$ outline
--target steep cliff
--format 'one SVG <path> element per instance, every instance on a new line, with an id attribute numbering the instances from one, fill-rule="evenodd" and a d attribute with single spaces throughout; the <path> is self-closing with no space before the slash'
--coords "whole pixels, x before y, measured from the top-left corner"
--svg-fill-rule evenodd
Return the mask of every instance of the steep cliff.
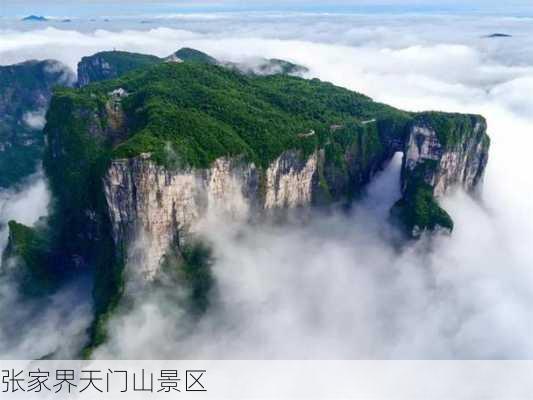
<path id="1" fill-rule="evenodd" d="M 434 113 L 423 113 L 416 116 L 410 128 L 404 148 L 402 182 L 403 198 L 392 208 L 392 215 L 399 220 L 411 236 L 417 237 L 426 230 L 433 230 L 438 227 L 451 231 L 453 227 L 453 222 L 450 216 L 437 204 L 436 199 L 445 195 L 455 188 L 462 187 L 465 191 L 473 193 L 481 179 L 487 163 L 490 141 L 486 133 L 486 122 L 482 117 L 473 115 Z"/>
<path id="2" fill-rule="evenodd" d="M 0 187 L 7 187 L 35 171 L 35 167 L 41 158 L 44 142 L 42 131 L 45 121 L 45 114 L 52 95 L 53 87 L 59 85 L 67 86 L 71 85 L 74 79 L 73 73 L 64 65 L 56 61 L 47 60 L 43 61 L 30 61 L 19 64 L 7 66 L 0 66 L 0 172 Z"/>
<path id="3" fill-rule="evenodd" d="M 130 71 L 163 62 L 163 60 L 155 56 L 142 54 L 119 51 L 107 51 L 97 53 L 91 56 L 83 57 L 78 64 L 78 86 L 81 87 L 93 82 L 117 78 Z"/>

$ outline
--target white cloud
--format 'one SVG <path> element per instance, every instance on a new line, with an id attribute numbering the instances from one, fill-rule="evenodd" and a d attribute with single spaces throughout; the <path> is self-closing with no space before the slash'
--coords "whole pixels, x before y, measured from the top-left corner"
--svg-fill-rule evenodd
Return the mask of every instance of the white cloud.
<path id="1" fill-rule="evenodd" d="M 0 190 L 0 255 L 4 248 L 7 240 L 7 223 L 11 220 L 15 220 L 19 222 L 30 226 L 37 222 L 40 217 L 47 215 L 50 196 L 42 171 L 29 178 L 21 187 L 10 190 Z"/>
<path id="2" fill-rule="evenodd" d="M 23 116 L 23 122 L 30 128 L 36 130 L 42 130 L 47 122 L 45 117 L 46 113 L 46 109 L 41 109 L 36 111 L 30 111 L 26 112 Z"/>
<path id="3" fill-rule="evenodd" d="M 6 271 L 7 266 L 2 264 L 2 255 L 8 240 L 7 224 L 11 219 L 30 226 L 37 223 L 39 218 L 47 215 L 50 197 L 42 171 L 39 172 L 30 177 L 19 188 L 8 190 L 0 190 L 0 340 L 0 359 L 35 359 L 45 356 L 51 356 L 61 359 L 78 357 L 80 349 L 87 340 L 86 333 L 92 317 L 90 304 L 88 300 L 90 293 L 89 285 L 83 277 L 52 295 L 36 300 L 26 297 L 18 291 L 19 286 Z"/>

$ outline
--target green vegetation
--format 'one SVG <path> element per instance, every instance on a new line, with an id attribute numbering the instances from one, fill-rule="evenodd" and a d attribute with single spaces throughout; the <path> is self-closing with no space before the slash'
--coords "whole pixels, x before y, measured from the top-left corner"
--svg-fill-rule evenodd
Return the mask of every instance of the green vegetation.
<path id="1" fill-rule="evenodd" d="M 391 210 L 392 217 L 400 222 L 402 227 L 408 235 L 416 237 L 424 231 L 433 231 L 439 227 L 447 230 L 451 232 L 454 226 L 453 221 L 447 212 L 440 207 L 434 197 L 432 188 L 428 184 L 424 184 L 417 187 L 414 187 L 410 193 L 395 204 Z"/>
<path id="2" fill-rule="evenodd" d="M 463 143 L 465 138 L 472 135 L 476 124 L 481 124 L 486 127 L 486 123 L 483 117 L 478 115 L 473 115 L 453 113 L 433 112 L 425 112 L 417 114 L 416 119 L 418 122 L 422 122 L 434 129 L 441 145 L 447 148 L 452 148 Z M 484 130 L 479 130 L 478 134 L 486 136 Z"/>
<path id="3" fill-rule="evenodd" d="M 213 287 L 213 277 L 211 273 L 211 267 L 213 262 L 211 250 L 205 243 L 196 243 L 180 248 L 184 262 L 181 267 L 184 275 L 185 282 L 189 286 L 191 293 L 191 298 L 193 310 L 201 313 L 206 311 L 209 304 L 209 296 Z"/>
<path id="4" fill-rule="evenodd" d="M 10 187 L 18 183 L 24 178 L 30 175 L 36 171 L 38 162 L 42 159 L 44 141 L 42 139 L 42 132 L 40 137 L 28 145 L 18 144 L 17 139 L 9 140 L 11 146 L 0 153 L 0 187 Z"/>
<path id="5" fill-rule="evenodd" d="M 433 188 L 423 180 L 427 172 L 433 171 L 436 167 L 436 162 L 432 160 L 426 160 L 425 162 L 418 165 L 410 176 L 407 178 L 406 187 L 403 198 L 396 203 L 391 210 L 391 216 L 395 221 L 400 223 L 401 227 L 405 230 L 408 236 L 415 237 L 419 236 L 424 231 L 433 231 L 439 227 L 447 230 L 451 232 L 454 226 L 453 221 L 447 212 L 440 207 L 433 195 Z"/>
<path id="6" fill-rule="evenodd" d="M 140 69 L 163 62 L 164 60 L 156 56 L 120 51 L 103 51 L 87 57 L 83 57 L 78 66 L 78 73 L 82 84 L 96 82 L 108 79 L 114 79 L 136 69 Z M 105 69 L 100 64 L 105 63 L 109 66 Z"/>
<path id="7" fill-rule="evenodd" d="M 184 63 L 165 62 L 157 57 L 116 51 L 99 53 L 83 59 L 80 68 L 85 83 L 96 82 L 78 89 L 56 88 L 49 109 L 44 133 L 48 139 L 43 164 L 56 202 L 45 228 L 29 228 L 11 221 L 7 257 L 15 261 L 25 288 L 38 294 L 52 288 L 81 262 L 95 270 L 94 298 L 95 320 L 90 330 L 90 342 L 83 354 L 89 358 L 93 349 L 105 341 L 107 321 L 118 308 L 124 291 L 124 243 L 115 244 L 102 181 L 112 159 L 134 157 L 148 152 L 153 161 L 170 169 L 187 167 L 206 168 L 216 159 L 224 156 L 237 157 L 244 162 L 254 162 L 258 168 L 258 192 L 263 197 L 266 190 L 266 168 L 285 151 L 293 150 L 304 159 L 313 152 L 318 152 L 318 171 L 312 200 L 321 205 L 357 198 L 371 178 L 395 152 L 404 150 L 405 139 L 413 123 L 423 123 L 436 130 L 440 143 L 448 149 L 461 145 L 474 133 L 487 149 L 490 142 L 483 129 L 475 131 L 474 126 L 486 123 L 480 116 L 431 112 L 414 114 L 372 101 L 369 97 L 316 79 L 307 80 L 287 75 L 303 67 L 280 60 L 267 60 L 265 70 L 278 68 L 280 73 L 268 76 L 240 73 L 229 65 L 223 66 L 207 54 L 186 47 L 175 53 Z M 33 170 L 41 154 L 44 141 L 39 131 L 30 131 L 20 123 L 25 112 L 38 109 L 35 100 L 62 79 L 59 75 L 45 77 L 43 67 L 30 63 L 20 71 L 0 68 L 0 143 L 9 141 L 10 149 L 0 154 L 0 186 L 10 184 Z M 169 282 L 188 288 L 187 306 L 197 317 L 205 312 L 214 291 L 211 251 L 205 243 L 189 242 L 186 246 L 176 243 L 164 260 L 163 269 Z M 406 189 L 403 197 L 390 212 L 410 236 L 439 227 L 452 231 L 454 222 L 435 200 L 432 187 L 423 180 L 438 166 L 428 160 L 403 177 Z M 120 88 L 124 90 L 120 96 L 110 94 Z M 38 89 L 24 92 L 26 86 Z M 19 97 L 6 96 L 14 91 Z M 101 61 L 109 65 L 102 69 Z"/>
<path id="8" fill-rule="evenodd" d="M 182 48 L 173 54 L 183 61 L 193 62 L 197 62 L 202 63 L 215 65 L 219 62 L 214 58 L 205 53 L 202 52 L 195 49 L 187 48 Z"/>
<path id="9" fill-rule="evenodd" d="M 123 289 L 123 259 L 120 248 L 117 249 L 112 239 L 111 230 L 101 179 L 107 168 L 111 156 L 110 139 L 105 136 L 106 123 L 97 116 L 104 116 L 106 96 L 86 96 L 76 90 L 57 89 L 50 105 L 45 131 L 50 143 L 45 152 L 44 165 L 56 202 L 56 206 L 48 221 L 56 235 L 55 242 L 59 244 L 62 253 L 79 255 L 95 269 L 94 297 L 95 301 L 95 322 L 91 328 L 91 344 L 101 344 L 105 339 L 104 322 L 117 304 Z M 91 348 L 86 348 L 85 353 L 90 354 Z"/>
<path id="10" fill-rule="evenodd" d="M 289 62 L 284 60 L 278 59 L 265 59 L 263 63 L 258 66 L 258 71 L 259 75 L 281 74 L 290 75 L 295 75 L 302 74 L 308 72 L 308 70 L 306 67 Z"/>
<path id="11" fill-rule="evenodd" d="M 270 59 L 269 61 L 268 59 L 269 65 L 278 67 L 281 70 L 280 73 L 285 74 L 293 74 L 303 72 L 307 72 L 308 70 L 307 68 L 284 60 L 278 59 Z"/>
<path id="12" fill-rule="evenodd" d="M 0 66 L 0 187 L 9 187 L 18 183 L 24 178 L 35 172 L 36 168 L 42 157 L 44 142 L 42 131 L 38 129 L 33 129 L 24 123 L 24 117 L 27 112 L 37 112 L 45 108 L 52 93 L 52 88 L 59 84 L 66 84 L 64 66 L 58 63 L 50 61 L 31 61 L 9 66 Z"/>
<path id="13" fill-rule="evenodd" d="M 214 284 L 211 268 L 213 264 L 213 258 L 211 249 L 209 245 L 199 240 L 194 240 L 189 243 L 175 247 L 179 248 L 179 252 L 171 251 L 166 255 L 162 266 L 162 269 L 165 282 L 159 282 L 163 285 L 168 287 L 169 283 L 179 285 L 188 290 L 187 306 L 194 315 L 202 315 L 208 308 Z"/>
<path id="14" fill-rule="evenodd" d="M 41 229 L 31 228 L 13 221 L 9 221 L 9 236 L 8 245 L 3 255 L 3 261 L 13 264 L 10 269 L 18 279 L 25 294 L 36 295 L 49 291 L 57 285 L 58 279 L 53 272 L 49 270 L 49 266 L 53 264 L 50 238 L 47 232 Z"/>
<path id="15" fill-rule="evenodd" d="M 84 98 L 88 101 L 92 98 L 105 98 L 106 94 L 119 87 L 124 88 L 130 95 L 122 102 L 131 127 L 131 135 L 112 150 L 115 158 L 130 157 L 150 151 L 154 160 L 164 164 L 169 158 L 169 149 L 188 165 L 195 167 L 205 167 L 220 156 L 242 155 L 264 167 L 286 150 L 290 148 L 309 151 L 330 141 L 331 125 L 361 124 L 363 120 L 375 118 L 391 118 L 406 121 L 410 118 L 408 114 L 382 104 L 376 103 L 366 96 L 316 80 L 308 80 L 282 75 L 263 77 L 249 77 L 217 66 L 195 63 L 167 63 L 126 75 L 119 80 L 93 85 L 82 90 L 63 95 Z M 317 135 L 304 135 L 314 130 Z"/>

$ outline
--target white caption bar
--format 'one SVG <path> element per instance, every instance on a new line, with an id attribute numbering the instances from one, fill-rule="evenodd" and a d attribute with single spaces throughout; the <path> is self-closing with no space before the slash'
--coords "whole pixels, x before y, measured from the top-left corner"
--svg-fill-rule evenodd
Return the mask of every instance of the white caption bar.
<path id="1" fill-rule="evenodd" d="M 366 399 L 370 400 L 395 399 L 417 400 L 506 399 L 533 399 L 533 362 L 525 361 L 195 361 L 7 361 L 0 361 L 1 376 L 0 399 L 96 399 L 100 400 L 141 399 L 247 399 Z"/>

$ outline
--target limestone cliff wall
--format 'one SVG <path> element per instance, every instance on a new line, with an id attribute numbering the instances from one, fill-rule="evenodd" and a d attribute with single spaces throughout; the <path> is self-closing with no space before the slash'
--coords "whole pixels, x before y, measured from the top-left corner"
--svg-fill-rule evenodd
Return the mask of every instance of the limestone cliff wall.
<path id="1" fill-rule="evenodd" d="M 79 87 L 85 86 L 89 84 L 94 80 L 93 76 L 98 76 L 100 80 L 116 78 L 118 76 L 111 64 L 102 57 L 96 56 L 90 58 L 88 57 L 84 57 L 84 60 L 78 64 L 78 81 L 77 83 Z"/>
<path id="2" fill-rule="evenodd" d="M 254 164 L 223 158 L 217 159 L 209 169 L 188 169 L 170 170 L 153 162 L 147 154 L 130 159 L 113 161 L 104 179 L 104 185 L 115 242 L 128 245 L 138 240 L 144 241 L 140 251 L 135 251 L 135 246 L 128 249 L 129 257 L 135 257 L 149 279 L 155 275 L 163 256 L 172 245 L 180 245 L 190 233 L 194 233 L 196 224 L 201 218 L 212 215 L 221 215 L 239 220 L 245 220 L 258 211 L 309 206 L 312 201 L 313 184 L 317 171 L 317 155 L 313 154 L 307 159 L 302 160 L 298 153 L 289 150 L 273 162 L 262 177 Z"/>
<path id="3" fill-rule="evenodd" d="M 459 186 L 468 192 L 472 192 L 482 178 L 488 159 L 488 140 L 486 136 L 486 123 L 480 118 L 473 126 L 472 132 L 461 141 L 452 145 L 447 146 L 441 143 L 434 127 L 424 123 L 413 124 L 407 138 L 404 153 L 404 174 L 407 178 L 420 163 L 429 160 L 435 163 L 435 167 L 427 170 L 424 179 L 433 189 L 433 194 L 437 197 L 441 197 L 447 194 L 451 189 Z"/>
<path id="4" fill-rule="evenodd" d="M 317 151 L 306 157 L 295 151 L 286 151 L 276 159 L 263 172 L 253 164 L 237 159 L 219 158 L 207 169 L 170 169 L 156 163 L 146 154 L 132 158 L 113 161 L 103 181 L 115 243 L 126 246 L 128 257 L 137 259 L 148 279 L 156 275 L 163 257 L 172 246 L 179 248 L 190 234 L 194 234 L 198 221 L 207 216 L 220 215 L 244 221 L 258 214 L 312 206 L 319 191 L 320 166 L 325 164 L 324 152 Z M 403 145 L 404 157 L 402 176 L 405 184 L 415 172 L 417 166 L 429 160 L 432 168 L 424 168 L 424 181 L 432 187 L 434 197 L 444 196 L 453 188 L 459 186 L 471 193 L 482 178 L 488 156 L 488 147 L 484 120 L 480 119 L 465 139 L 453 145 L 441 143 L 434 127 L 424 122 L 412 123 Z M 347 188 L 363 184 L 362 177 L 350 176 Z M 371 178 L 378 168 L 372 164 L 369 173 Z M 326 185 L 333 187 L 337 183 L 326 178 Z M 133 246 L 136 240 L 143 240 L 142 246 Z"/>

